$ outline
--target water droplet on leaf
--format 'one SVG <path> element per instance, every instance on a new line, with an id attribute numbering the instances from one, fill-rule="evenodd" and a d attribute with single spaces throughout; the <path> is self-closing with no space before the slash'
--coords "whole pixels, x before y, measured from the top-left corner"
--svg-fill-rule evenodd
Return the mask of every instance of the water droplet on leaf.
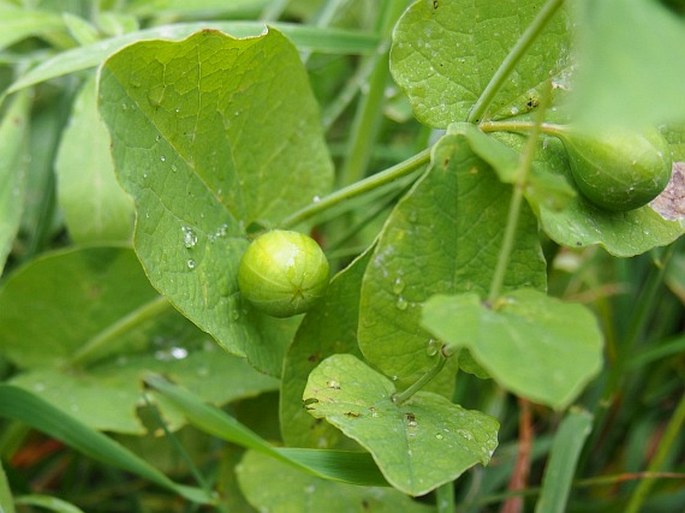
<path id="1" fill-rule="evenodd" d="M 188 269 L 192 270 L 195 269 L 196 265 L 196 263 L 194 259 L 188 259 L 187 261 L 187 265 Z"/>
<path id="2" fill-rule="evenodd" d="M 402 311 L 406 310 L 408 306 L 408 302 L 407 301 L 404 297 L 400 296 L 396 302 L 396 308 Z"/>
<path id="3" fill-rule="evenodd" d="M 183 235 L 183 243 L 185 247 L 189 249 L 194 247 L 197 243 L 198 239 L 192 228 L 185 226 L 181 227 Z"/>

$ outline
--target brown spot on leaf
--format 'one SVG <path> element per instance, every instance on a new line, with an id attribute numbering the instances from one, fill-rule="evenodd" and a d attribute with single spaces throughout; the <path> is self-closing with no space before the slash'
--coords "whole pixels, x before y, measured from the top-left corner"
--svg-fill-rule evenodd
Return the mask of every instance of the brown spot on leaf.
<path id="1" fill-rule="evenodd" d="M 674 162 L 672 169 L 672 176 L 664 191 L 655 198 L 650 204 L 651 208 L 668 220 L 674 220 L 685 219 L 685 162 Z"/>

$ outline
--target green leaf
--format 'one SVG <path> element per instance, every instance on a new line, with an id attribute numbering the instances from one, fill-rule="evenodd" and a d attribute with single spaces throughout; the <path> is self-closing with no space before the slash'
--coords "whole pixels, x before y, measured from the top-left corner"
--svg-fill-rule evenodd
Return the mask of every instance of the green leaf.
<path id="1" fill-rule="evenodd" d="M 398 84 L 408 94 L 416 117 L 422 122 L 435 128 L 445 128 L 451 123 L 466 120 L 469 111 L 509 51 L 543 5 L 543 0 L 521 2 L 514 0 L 440 0 L 436 2 L 416 0 L 400 19 L 394 31 L 390 65 L 393 76 Z M 526 109 L 527 98 L 530 90 L 540 86 L 563 67 L 568 43 L 565 14 L 557 15 L 533 44 L 495 98 L 487 117 L 508 117 Z"/>
<path id="2" fill-rule="evenodd" d="M 479 364 L 503 387 L 523 397 L 559 409 L 564 408 L 576 398 L 583 388 L 602 368 L 602 334 L 592 313 L 580 304 L 565 303 L 535 290 L 522 289 L 506 293 L 491 307 L 483 304 L 478 294 L 470 293 L 452 296 L 435 296 L 425 303 L 423 311 L 423 325 L 434 335 L 455 348 L 466 347 Z"/>
<path id="3" fill-rule="evenodd" d="M 238 40 L 215 31 L 202 31 L 181 42 L 148 41 L 131 45 L 109 59 L 100 72 L 101 110 L 111 132 L 116 169 L 121 182 L 136 201 L 137 219 L 134 243 L 139 257 L 153 285 L 198 326 L 212 335 L 226 350 L 238 355 L 247 355 L 252 364 L 271 375 L 280 376 L 284 348 L 296 326 L 296 321 L 277 321 L 258 313 L 238 295 L 237 267 L 248 242 L 244 230 L 254 222 L 269 226 L 331 188 L 332 168 L 319 124 L 317 107 L 296 49 L 279 33 L 273 30 L 259 37 Z"/>
<path id="4" fill-rule="evenodd" d="M 318 422 L 302 408 L 301 400 L 309 374 L 322 360 L 333 354 L 340 353 L 351 353 L 361 357 L 356 338 L 359 310 L 359 297 L 361 280 L 370 256 L 370 249 L 333 278 L 330 283 L 325 296 L 305 317 L 286 355 L 281 387 L 280 411 L 281 432 L 286 445 L 323 448 L 334 447 L 340 442 L 340 431 L 325 423 Z"/>
<path id="5" fill-rule="evenodd" d="M 95 247 L 84 249 L 68 249 L 43 254 L 9 276 L 0 293 L 0 351 L 20 368 L 27 369 L 58 366 L 69 363 L 74 354 L 102 331 L 159 297 L 148 282 L 133 252 L 125 247 Z M 105 347 L 100 357 L 115 351 L 119 348 Z"/>
<path id="6" fill-rule="evenodd" d="M 229 354 L 217 347 L 207 336 L 172 308 L 151 289 L 133 252 L 125 248 L 91 248 L 47 254 L 16 272 L 0 292 L 0 329 L 12 334 L 0 338 L 0 351 L 6 354 L 24 371 L 12 378 L 12 383 L 32 391 L 91 427 L 115 432 L 139 434 L 145 432 L 136 413 L 143 394 L 142 377 L 152 371 L 172 376 L 206 400 L 219 405 L 277 388 L 277 381 L 256 371 L 242 359 Z M 161 403 L 161 408 L 174 428 L 182 424 L 182 417 L 171 407 Z M 112 398 L 107 409 L 102 409 L 102 396 Z"/>
<path id="7" fill-rule="evenodd" d="M 161 38 L 168 39 L 179 39 L 201 30 L 219 30 L 237 37 L 256 37 L 265 31 L 265 23 L 253 21 L 240 21 L 216 22 L 179 23 L 154 27 L 110 38 L 93 44 L 64 51 L 46 60 L 27 72 L 14 82 L 8 90 L 9 93 L 58 77 L 97 66 L 113 53 L 136 41 Z M 377 35 L 327 27 L 320 28 L 286 23 L 271 23 L 270 25 L 283 33 L 300 48 L 326 53 L 340 54 L 373 52 L 378 43 Z"/>
<path id="8" fill-rule="evenodd" d="M 15 386 L 2 384 L 0 388 L 0 416 L 20 421 L 44 433 L 61 441 L 89 457 L 106 464 L 133 473 L 174 492 L 193 502 L 208 504 L 213 501 L 204 490 L 176 483 L 143 460 L 113 440 L 85 425 L 31 393 Z"/>
<path id="9" fill-rule="evenodd" d="M 44 495 L 31 494 L 17 497 L 15 501 L 17 505 L 33 506 L 45 509 L 59 513 L 83 513 L 83 511 L 79 508 L 70 503 L 55 497 Z"/>
<path id="10" fill-rule="evenodd" d="M 26 184 L 28 131 L 30 100 L 28 93 L 19 93 L 8 107 L 0 124 L 0 276 L 20 225 L 23 209 Z"/>
<path id="11" fill-rule="evenodd" d="M 383 474 L 391 485 L 403 492 L 412 495 L 422 495 L 445 483 L 453 480 L 475 464 L 487 464 L 497 445 L 498 421 L 478 411 L 469 411 L 436 394 L 419 391 L 403 404 L 398 404 L 392 399 L 397 390 L 392 382 L 352 355 L 338 354 L 327 358 L 311 373 L 303 397 L 307 409 L 315 418 L 324 418 L 370 451 Z"/>
<path id="12" fill-rule="evenodd" d="M 51 31 L 61 29 L 65 26 L 61 16 L 57 14 L 45 11 L 25 9 L 4 5 L 0 7 L 0 49 L 4 49 L 13 44 L 29 37 L 45 35 Z"/>
<path id="13" fill-rule="evenodd" d="M 575 24 L 578 29 L 578 69 L 572 99 L 574 121 L 587 129 L 604 130 L 612 126 L 640 126 L 685 121 L 685 105 L 682 100 L 682 85 L 685 81 L 685 23 L 659 3 L 640 0 L 607 0 L 600 2 L 587 0 L 579 2 Z"/>
<path id="14" fill-rule="evenodd" d="M 58 189 L 58 202 L 64 214 L 65 222 L 71 238 L 77 243 L 90 243 L 124 241 L 130 240 L 132 234 L 134 213 L 132 200 L 122 189 L 116 179 L 110 148 L 109 132 L 98 114 L 95 77 L 93 74 L 83 85 L 74 103 L 69 124 L 63 133 L 55 165 Z"/>
<path id="15" fill-rule="evenodd" d="M 145 380 L 150 386 L 162 394 L 185 414 L 189 423 L 201 430 L 219 438 L 259 452 L 319 477 L 332 480 L 367 486 L 381 486 L 387 484 L 367 453 L 332 450 L 324 450 L 293 448 L 281 448 L 275 447 L 222 410 L 205 404 L 195 395 L 157 376 L 150 376 Z"/>
<path id="16" fill-rule="evenodd" d="M 432 506 L 416 502 L 397 491 L 389 488 L 363 487 L 323 480 L 299 471 L 280 462 L 253 451 L 248 451 L 236 469 L 241 490 L 251 504 L 260 511 L 268 511 L 272 513 L 288 513 L 292 512 L 305 513 L 346 513 L 352 511 L 361 511 L 372 513 L 428 513 L 435 510 Z"/>
<path id="17" fill-rule="evenodd" d="M 535 513 L 564 513 L 567 509 L 567 502 L 575 473 L 579 456 L 592 427 L 593 416 L 586 411 L 578 409 L 572 409 L 561 423 L 555 436 L 551 450 L 551 454 L 546 466 L 543 478 L 542 489 L 540 496 L 536 504 Z"/>
<path id="18" fill-rule="evenodd" d="M 474 291 L 485 295 L 489 289 L 498 258 L 511 196 L 511 187 L 501 182 L 491 167 L 470 149 L 468 140 L 461 133 L 444 136 L 433 149 L 431 168 L 406 196 L 400 200 L 385 224 L 363 280 L 360 304 L 359 346 L 366 359 L 388 376 L 396 377 L 399 389 L 408 386 L 434 365 L 434 337 L 420 327 L 420 309 L 422 302 L 435 294 Z M 509 290 L 522 287 L 546 288 L 546 268 L 538 238 L 536 219 L 528 207 L 523 206 L 512 259 L 505 280 L 505 287 Z M 441 388 L 448 391 L 453 382 L 453 374 L 448 369 L 442 373 L 447 384 Z"/>
<path id="19" fill-rule="evenodd" d="M 2 466 L 2 464 L 0 461 L 0 512 L 5 513 L 15 513 L 14 503 L 5 472 Z"/>

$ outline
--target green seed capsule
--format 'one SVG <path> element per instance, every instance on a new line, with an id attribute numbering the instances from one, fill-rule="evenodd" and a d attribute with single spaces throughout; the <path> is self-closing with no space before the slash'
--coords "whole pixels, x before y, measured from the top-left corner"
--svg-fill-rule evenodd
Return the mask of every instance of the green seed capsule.
<path id="1" fill-rule="evenodd" d="M 557 133 L 566 148 L 572 173 L 577 186 L 586 198 L 599 207 L 611 211 L 628 211 L 647 204 L 664 190 L 671 176 L 672 162 L 668 145 L 665 138 L 655 129 L 641 133 L 616 131 L 598 136 L 589 136 L 575 133 L 571 130 Z"/>
<path id="2" fill-rule="evenodd" d="M 243 256 L 239 267 L 238 282 L 242 295 L 259 310 L 276 317 L 287 317 L 305 312 L 324 294 L 329 278 L 329 265 L 324 253 L 313 239 L 300 233 L 281 230 L 274 230 L 261 235 L 252 242 Z"/>

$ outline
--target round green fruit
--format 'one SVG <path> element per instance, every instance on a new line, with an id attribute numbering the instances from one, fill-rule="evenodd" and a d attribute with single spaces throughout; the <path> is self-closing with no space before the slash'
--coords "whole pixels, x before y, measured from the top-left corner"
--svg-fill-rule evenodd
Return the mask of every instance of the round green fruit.
<path id="1" fill-rule="evenodd" d="M 576 133 L 572 130 L 564 131 L 558 134 L 566 149 L 573 177 L 580 192 L 595 205 L 609 211 L 628 211 L 647 204 L 664 190 L 671 176 L 672 166 L 668 144 L 658 130 L 653 129 L 641 133 L 622 131 L 614 131 L 605 134 L 592 136 Z"/>
<path id="2" fill-rule="evenodd" d="M 288 317 L 305 312 L 318 300 L 323 296 L 329 280 L 329 265 L 325 255 L 319 246 L 312 238 L 297 232 L 281 230 L 275 230 L 262 234 L 250 244 L 243 256 L 239 267 L 238 282 L 241 294 L 260 311 L 276 317 Z"/>

